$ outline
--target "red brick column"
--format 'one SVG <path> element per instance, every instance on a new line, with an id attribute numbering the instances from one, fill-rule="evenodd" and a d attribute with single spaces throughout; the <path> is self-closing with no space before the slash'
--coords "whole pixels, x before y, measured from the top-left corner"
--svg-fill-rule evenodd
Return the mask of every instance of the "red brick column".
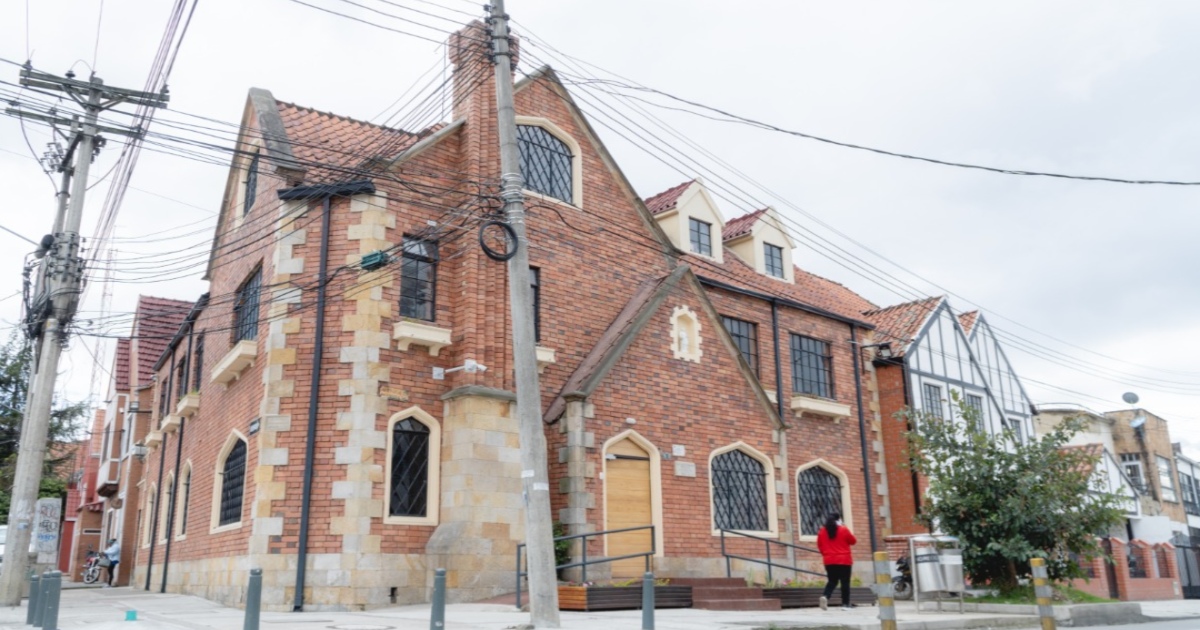
<path id="1" fill-rule="evenodd" d="M 1159 577 L 1156 573 L 1156 564 L 1154 554 L 1151 545 L 1147 542 L 1143 540 L 1134 538 L 1129 543 L 1132 548 L 1132 552 L 1138 560 L 1139 565 L 1144 567 L 1146 579 Z"/>
<path id="2" fill-rule="evenodd" d="M 1120 539 L 1110 537 L 1112 558 L 1114 565 L 1114 572 L 1117 584 L 1118 599 L 1125 601 L 1129 601 L 1129 583 L 1130 579 L 1128 561 L 1126 553 L 1126 543 Z"/>
<path id="3" fill-rule="evenodd" d="M 1169 542 L 1154 544 L 1155 553 L 1158 559 L 1157 565 L 1159 570 L 1159 576 L 1165 578 L 1178 578 L 1179 574 L 1177 562 L 1176 548 Z"/>

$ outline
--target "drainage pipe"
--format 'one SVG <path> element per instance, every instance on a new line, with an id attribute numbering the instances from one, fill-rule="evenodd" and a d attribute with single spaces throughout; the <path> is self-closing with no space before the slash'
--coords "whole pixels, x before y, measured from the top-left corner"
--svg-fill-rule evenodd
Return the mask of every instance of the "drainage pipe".
<path id="1" fill-rule="evenodd" d="M 860 443 L 863 467 L 869 530 L 871 543 L 871 548 L 873 552 L 877 549 L 877 539 L 872 494 L 871 471 L 866 432 L 865 416 L 862 401 L 862 389 L 860 365 L 860 349 L 857 342 L 856 327 L 850 323 L 851 343 L 855 381 L 856 405 L 858 413 L 860 436 Z"/>

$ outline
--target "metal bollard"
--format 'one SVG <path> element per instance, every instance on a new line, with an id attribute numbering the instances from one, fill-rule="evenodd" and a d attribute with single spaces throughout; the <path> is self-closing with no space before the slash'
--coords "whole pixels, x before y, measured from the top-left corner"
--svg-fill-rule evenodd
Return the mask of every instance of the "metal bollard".
<path id="1" fill-rule="evenodd" d="M 655 624 L 655 579 L 653 573 L 645 572 L 643 580 L 642 605 L 642 630 L 654 630 Z"/>
<path id="2" fill-rule="evenodd" d="M 50 571 L 50 583 L 46 589 L 44 595 L 44 611 L 42 621 L 42 628 L 45 630 L 58 630 L 58 621 L 62 581 L 62 573 L 57 571 Z"/>
<path id="3" fill-rule="evenodd" d="M 1036 601 L 1042 630 L 1056 630 L 1056 623 L 1052 603 L 1052 591 L 1048 581 L 1048 572 L 1043 558 L 1034 558 L 1030 561 L 1033 574 Z"/>
<path id="4" fill-rule="evenodd" d="M 875 552 L 874 557 L 874 563 L 875 581 L 874 590 L 878 600 L 879 616 L 881 623 L 881 630 L 897 630 L 897 622 L 890 562 L 887 552 Z"/>
<path id="5" fill-rule="evenodd" d="M 443 568 L 437 568 L 435 572 L 434 586 L 431 601 L 431 607 L 430 630 L 441 630 L 445 625 L 446 576 L 446 570 Z"/>
<path id="6" fill-rule="evenodd" d="M 246 605 L 243 628 L 245 630 L 259 630 L 262 586 L 262 570 L 259 568 L 250 569 L 246 600 Z"/>
<path id="7" fill-rule="evenodd" d="M 42 574 L 39 584 L 39 589 L 38 602 L 34 614 L 32 625 L 39 628 L 43 627 L 43 622 L 45 606 L 45 600 L 47 596 L 47 590 L 49 586 L 49 579 L 50 571 Z"/>
<path id="8" fill-rule="evenodd" d="M 26 625 L 33 625 L 40 595 L 40 577 L 34 572 L 30 578 L 30 590 L 27 611 L 27 616 Z"/>

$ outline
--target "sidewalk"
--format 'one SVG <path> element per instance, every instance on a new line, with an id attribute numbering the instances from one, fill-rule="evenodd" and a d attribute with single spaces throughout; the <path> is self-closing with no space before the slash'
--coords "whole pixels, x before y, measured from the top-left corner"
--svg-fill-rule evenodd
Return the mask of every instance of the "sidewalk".
<path id="1" fill-rule="evenodd" d="M 152 593 L 123 587 L 111 589 L 89 588 L 68 588 L 62 591 L 59 629 L 122 630 L 149 629 L 242 630 L 244 612 L 191 596 Z M 828 628 L 879 629 L 876 607 L 861 607 L 853 611 L 804 609 L 764 612 L 714 611 L 691 609 L 656 610 L 656 630 L 749 630 L 757 628 Z M 428 630 L 430 607 L 426 604 L 379 609 L 363 612 L 261 613 L 261 630 L 273 629 Z M 956 628 L 1036 627 L 1038 623 L 1035 617 L 1015 615 L 939 613 L 917 613 L 911 602 L 901 602 L 897 609 L 901 630 L 932 630 Z M 528 623 L 529 615 L 504 604 L 455 604 L 447 606 L 447 630 L 503 630 Z M 637 630 L 641 628 L 640 610 L 594 613 L 562 612 L 562 628 L 570 630 Z M 18 608 L 0 608 L 0 630 L 25 629 L 26 604 Z M 137 610 L 137 622 L 124 621 L 128 610 Z M 1181 612 L 1164 615 L 1178 617 L 1187 615 Z M 1200 605 L 1194 611 L 1200 616 Z"/>

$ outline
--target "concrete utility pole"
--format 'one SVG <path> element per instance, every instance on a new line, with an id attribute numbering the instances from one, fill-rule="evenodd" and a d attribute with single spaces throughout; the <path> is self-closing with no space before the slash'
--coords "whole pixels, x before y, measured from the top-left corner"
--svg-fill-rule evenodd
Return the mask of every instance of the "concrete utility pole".
<path id="1" fill-rule="evenodd" d="M 513 327 L 513 346 L 523 488 L 526 505 L 526 531 L 531 621 L 537 628 L 556 628 L 560 626 L 547 460 L 547 449 L 541 412 L 541 397 L 536 362 L 536 347 L 532 307 L 531 283 L 523 197 L 524 180 L 521 173 L 513 96 L 512 61 L 509 43 L 508 20 L 503 0 L 493 0 L 491 14 L 501 167 L 502 197 L 505 203 L 506 221 L 516 235 L 515 254 L 508 262 L 510 304 Z"/>
<path id="2" fill-rule="evenodd" d="M 97 123 L 100 112 L 125 101 L 156 107 L 166 106 L 167 96 L 106 87 L 94 74 L 89 81 L 76 81 L 72 75 L 61 77 L 35 71 L 27 64 L 20 73 L 22 86 L 64 92 L 85 109 L 84 120 L 32 113 L 10 108 L 8 113 L 57 125 L 70 125 L 69 148 L 57 167 L 63 174 L 52 238 L 42 261 L 42 268 L 28 314 L 30 334 L 37 343 L 22 429 L 8 521 L 7 554 L 0 576 L 0 606 L 20 605 L 22 585 L 28 570 L 28 550 L 36 517 L 35 510 L 43 467 L 59 360 L 69 324 L 77 310 L 84 276 L 80 231 L 89 167 L 104 140 L 97 135 L 102 131 L 137 137 L 142 131 L 102 126 Z"/>

